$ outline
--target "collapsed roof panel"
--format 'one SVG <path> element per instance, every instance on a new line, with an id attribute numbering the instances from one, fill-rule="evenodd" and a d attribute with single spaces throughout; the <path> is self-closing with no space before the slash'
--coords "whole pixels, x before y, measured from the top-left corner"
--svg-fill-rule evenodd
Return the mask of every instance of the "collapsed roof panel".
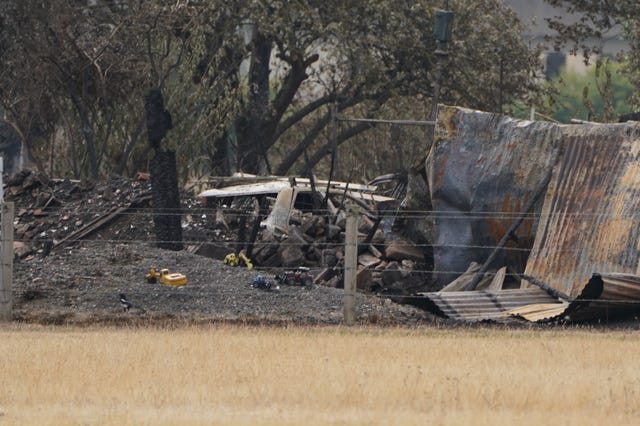
<path id="1" fill-rule="evenodd" d="M 624 274 L 612 273 L 608 274 L 594 274 L 591 278 L 583 287 L 580 294 L 574 299 L 569 302 L 564 302 L 560 305 L 556 304 L 530 305 L 519 307 L 506 312 L 509 315 L 516 316 L 534 322 L 542 322 L 560 319 L 567 319 L 573 321 L 600 319 L 606 319 L 636 311 L 640 308 L 640 276 Z"/>
<path id="2" fill-rule="evenodd" d="M 469 321 L 497 320 L 506 316 L 517 316 L 531 321 L 576 320 L 611 317 L 621 313 L 640 310 L 640 195 L 640 127 L 639 123 L 562 125 L 514 120 L 492 114 L 453 108 L 441 108 L 434 145 L 426 164 L 435 214 L 434 231 L 434 269 L 444 284 L 461 274 L 470 263 L 487 260 L 510 225 L 518 218 L 526 218 L 515 239 L 496 260 L 494 267 L 507 265 L 518 271 L 512 252 L 526 257 L 530 248 L 525 274 L 566 297 L 566 301 L 556 299 L 533 301 L 525 294 L 515 293 L 519 306 L 506 307 L 500 303 L 502 296 L 514 296 L 503 291 L 481 292 L 424 293 L 411 302 L 421 303 L 428 309 L 452 318 Z M 543 203 L 538 203 L 531 212 L 521 210 L 535 195 L 535 186 L 550 176 Z M 528 282 L 522 281 L 522 289 L 537 289 Z"/>
<path id="3" fill-rule="evenodd" d="M 457 273 L 462 273 L 472 261 L 483 262 L 532 198 L 537 187 L 555 163 L 554 146 L 558 145 L 558 127 L 550 123 L 515 120 L 504 116 L 454 107 L 440 107 L 434 143 L 426 163 L 426 167 L 435 219 L 433 241 L 435 279 L 441 286 L 455 278 Z M 528 252 L 533 243 L 536 224 L 533 216 L 527 216 L 517 231 L 517 236 L 511 240 L 494 263 L 498 266 L 506 265 L 518 270 L 524 270 Z M 540 211 L 541 201 L 534 206 L 534 211 Z"/>
<path id="4" fill-rule="evenodd" d="M 528 289 L 519 289 L 488 291 L 463 291 L 422 293 L 412 296 L 401 297 L 398 301 L 414 305 L 451 319 L 470 322 L 485 321 L 490 320 L 494 321 L 509 320 L 509 315 L 507 311 L 529 305 L 536 304 L 561 304 L 560 302 L 539 288 L 532 288 Z"/>
<path id="5" fill-rule="evenodd" d="M 259 195 L 268 194 L 276 194 L 285 189 L 292 187 L 292 183 L 287 178 L 272 178 L 272 180 L 234 185 L 220 188 L 207 189 L 199 194 L 199 198 L 216 198 Z M 342 182 L 315 181 L 317 192 L 325 193 L 329 184 L 329 193 L 344 194 L 345 196 L 355 200 L 366 201 L 377 203 L 395 201 L 395 198 L 372 193 L 375 187 L 365 185 L 349 184 Z M 312 187 L 308 179 L 301 179 L 295 178 L 295 187 L 298 192 L 312 192 Z"/>
<path id="6" fill-rule="evenodd" d="M 638 274 L 640 270 L 640 159 L 640 125 L 631 123 L 619 124 L 562 126 L 562 152 L 547 191 L 535 240 L 526 268 L 526 273 L 573 297 L 580 293 L 591 274 L 597 272 L 605 276 L 612 273 Z M 622 285 L 613 285 L 614 289 L 623 289 Z"/>
<path id="7" fill-rule="evenodd" d="M 444 317 L 465 322 L 490 321 L 505 322 L 516 317 L 532 322 L 548 322 L 562 320 L 577 321 L 601 318 L 605 319 L 638 309 L 640 302 L 640 276 L 620 274 L 593 274 L 589 280 L 583 285 L 581 293 L 567 301 L 559 299 L 538 287 L 520 289 L 485 291 L 464 291 L 421 293 L 411 296 L 397 298 L 397 301 L 417 306 Z"/>

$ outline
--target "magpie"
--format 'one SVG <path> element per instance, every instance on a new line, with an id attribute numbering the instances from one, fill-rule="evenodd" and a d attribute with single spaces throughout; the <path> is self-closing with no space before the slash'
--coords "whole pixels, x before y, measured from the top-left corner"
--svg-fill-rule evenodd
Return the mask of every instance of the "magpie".
<path id="1" fill-rule="evenodd" d="M 126 296 L 124 293 L 120 293 L 119 298 L 120 303 L 126 313 L 130 308 L 134 307 L 133 303 L 127 300 Z"/>

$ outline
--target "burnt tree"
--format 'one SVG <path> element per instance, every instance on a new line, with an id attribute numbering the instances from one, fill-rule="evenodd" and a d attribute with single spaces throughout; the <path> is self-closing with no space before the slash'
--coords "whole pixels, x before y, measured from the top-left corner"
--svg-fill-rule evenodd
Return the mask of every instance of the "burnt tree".
<path id="1" fill-rule="evenodd" d="M 176 156 L 174 151 L 163 149 L 161 145 L 162 140 L 172 126 L 170 113 L 164 109 L 162 93 L 159 89 L 151 89 L 147 95 L 145 102 L 145 107 L 147 123 L 147 130 L 149 146 L 155 150 L 150 166 L 150 173 L 154 212 L 153 217 L 158 247 L 173 250 L 182 250 L 182 237 L 180 199 L 178 186 Z"/>

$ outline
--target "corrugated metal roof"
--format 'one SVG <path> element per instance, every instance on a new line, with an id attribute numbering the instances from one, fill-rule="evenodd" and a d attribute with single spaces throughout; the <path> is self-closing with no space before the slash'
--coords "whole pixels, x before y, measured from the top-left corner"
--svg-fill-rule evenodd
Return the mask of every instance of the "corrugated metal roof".
<path id="1" fill-rule="evenodd" d="M 523 289 L 488 291 L 465 291 L 422 293 L 415 296 L 401 298 L 401 302 L 415 305 L 439 315 L 456 320 L 471 322 L 484 321 L 505 321 L 514 316 L 532 322 L 549 322 L 559 320 L 575 321 L 612 318 L 618 315 L 640 310 L 640 275 L 614 274 L 594 274 L 582 288 L 581 292 L 574 300 L 564 301 L 553 297 L 538 287 Z"/>
<path id="2" fill-rule="evenodd" d="M 554 174 L 548 188 L 534 244 L 527 265 L 525 273 L 536 277 L 550 286 L 574 297 L 580 293 L 591 274 L 598 272 L 605 277 L 613 273 L 636 274 L 640 272 L 640 168 L 640 128 L 639 124 L 623 124 L 564 126 L 562 133 L 563 152 L 554 170 Z M 623 285 L 616 284 L 610 288 L 625 291 Z"/>
<path id="3" fill-rule="evenodd" d="M 401 302 L 412 304 L 442 316 L 457 320 L 472 322 L 489 320 L 498 321 L 508 319 L 507 311 L 526 305 L 557 302 L 558 301 L 539 288 L 532 288 L 528 289 L 517 289 L 490 291 L 469 291 L 421 293 L 417 295 L 402 298 Z"/>
<path id="4" fill-rule="evenodd" d="M 243 184 L 205 190 L 197 196 L 201 198 L 206 198 L 246 196 L 268 194 L 275 194 L 284 189 L 290 188 L 291 184 L 286 180 L 279 179 L 274 181 Z M 337 183 L 329 188 L 330 193 L 344 194 L 351 198 L 365 201 L 378 202 L 385 202 L 394 201 L 397 199 L 373 193 L 367 191 L 351 190 L 346 188 L 352 188 L 342 183 Z M 298 192 L 311 192 L 312 187 L 308 180 L 296 179 L 296 185 L 295 187 Z M 326 192 L 327 181 L 318 181 L 316 190 L 320 192 Z M 362 185 L 357 186 L 362 188 Z"/>
<path id="5" fill-rule="evenodd" d="M 560 305 L 530 305 L 510 310 L 507 314 L 517 316 L 530 321 L 538 322 L 559 319 L 566 319 L 574 321 L 597 319 L 605 319 L 627 313 L 640 310 L 640 275 L 615 274 L 594 274 L 584 287 L 582 292 L 576 300 Z"/>
<path id="6" fill-rule="evenodd" d="M 542 322 L 562 316 L 569 306 L 569 302 L 562 302 L 558 303 L 553 303 L 533 304 L 520 307 L 507 311 L 506 315 L 522 318 L 532 322 Z"/>

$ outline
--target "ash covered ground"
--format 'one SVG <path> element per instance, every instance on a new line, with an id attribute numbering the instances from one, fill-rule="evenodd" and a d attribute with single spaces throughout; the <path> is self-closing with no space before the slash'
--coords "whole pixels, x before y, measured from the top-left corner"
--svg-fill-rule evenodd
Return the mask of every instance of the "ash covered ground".
<path id="1" fill-rule="evenodd" d="M 32 173 L 24 173 L 7 181 L 6 199 L 15 203 L 15 228 L 16 256 L 14 262 L 13 305 L 14 318 L 19 321 L 47 324 L 161 324 L 221 322 L 265 324 L 339 324 L 343 319 L 342 289 L 316 285 L 309 287 L 281 285 L 278 292 L 256 289 L 250 284 L 258 273 L 273 281 L 275 271 L 226 266 L 221 260 L 195 254 L 186 250 L 176 251 L 159 249 L 154 242 L 153 222 L 150 212 L 148 182 L 122 179 L 114 179 L 101 183 L 61 181 L 54 182 Z M 388 299 L 371 294 L 357 293 L 357 322 L 363 324 L 400 325 L 416 325 L 441 321 L 421 309 L 394 303 Z M 208 215 L 193 194 L 182 194 L 184 233 L 187 242 L 205 241 L 212 237 Z M 180 287 L 148 283 L 144 276 L 153 266 L 187 274 L 189 284 Z M 77 237 L 91 222 L 124 208 L 129 208 L 86 237 Z M 134 306 L 126 312 L 118 301 L 122 292 Z M 225 239 L 217 233 L 215 238 Z"/>

